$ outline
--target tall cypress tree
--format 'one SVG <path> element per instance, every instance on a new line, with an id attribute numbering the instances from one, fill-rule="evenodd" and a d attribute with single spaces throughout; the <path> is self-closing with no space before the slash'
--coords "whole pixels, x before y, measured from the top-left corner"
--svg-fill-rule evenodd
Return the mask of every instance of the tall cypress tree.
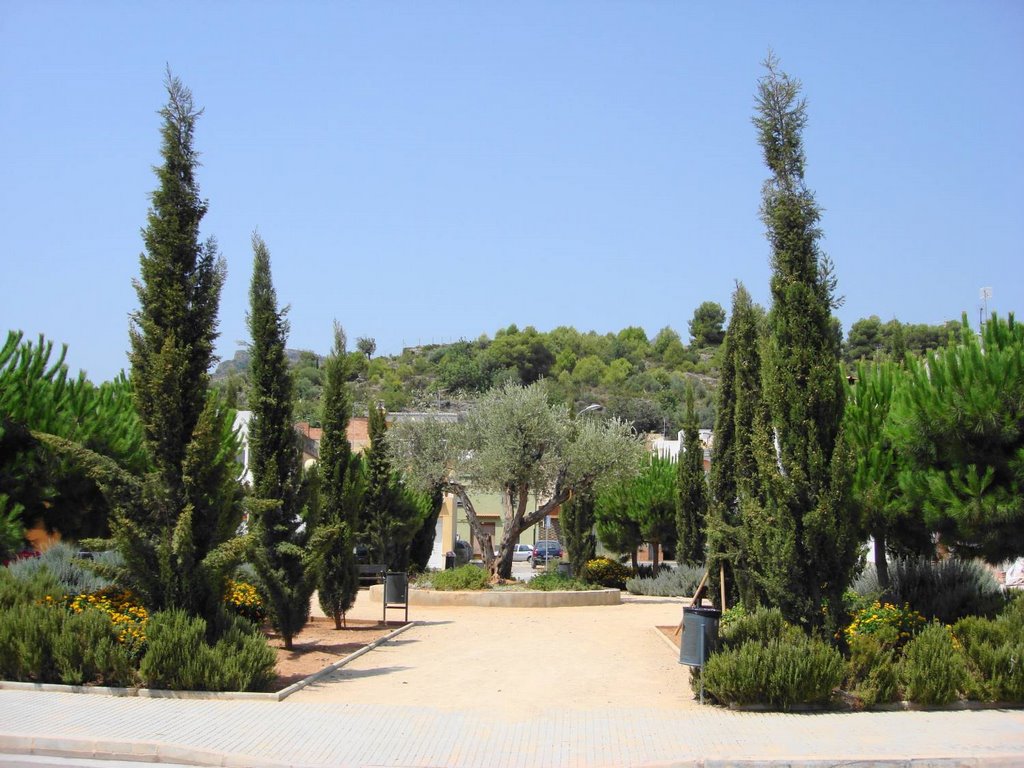
<path id="1" fill-rule="evenodd" d="M 360 458 L 353 453 L 346 435 L 352 408 L 347 381 L 348 371 L 345 333 L 336 322 L 334 329 L 334 343 L 332 353 L 325 363 L 326 380 L 322 402 L 322 436 L 318 466 L 320 477 L 320 499 L 316 528 L 309 549 L 321 609 L 335 620 L 335 627 L 341 628 L 345 614 L 354 603 L 358 590 L 358 571 L 354 552 L 357 515 L 363 500 L 365 489 Z"/>
<path id="2" fill-rule="evenodd" d="M 703 463 L 704 452 L 700 440 L 692 386 L 687 385 L 683 451 L 679 454 L 677 466 L 677 483 L 676 524 L 678 540 L 676 550 L 676 558 L 678 562 L 701 566 L 706 560 L 705 546 L 708 504 L 708 492 Z"/>
<path id="3" fill-rule="evenodd" d="M 710 507 L 708 530 L 708 562 L 713 595 L 720 595 L 718 580 L 722 563 L 725 567 L 728 594 L 732 595 L 731 602 L 750 593 L 745 564 L 746 538 L 740 512 L 741 498 L 758 497 L 757 469 L 754 451 L 754 429 L 762 411 L 760 346 L 764 311 L 755 305 L 742 283 L 736 283 L 724 345 L 714 435 L 713 458 L 709 480 Z"/>
<path id="4" fill-rule="evenodd" d="M 370 557 L 394 570 L 406 570 L 409 560 L 409 545 L 424 516 L 424 511 L 413 496 L 402 487 L 396 474 L 392 471 L 391 460 L 385 444 L 387 432 L 386 414 L 382 406 L 370 410 L 368 424 L 370 444 L 365 454 L 367 481 L 366 501 L 361 531 L 370 550 Z"/>
<path id="5" fill-rule="evenodd" d="M 850 581 L 857 556 L 858 530 L 848 497 L 850 470 L 849 454 L 839 436 L 845 398 L 839 362 L 840 334 L 832 318 L 834 282 L 830 263 L 818 248 L 820 211 L 804 180 L 803 129 L 806 123 L 806 103 L 800 96 L 800 83 L 778 70 L 778 61 L 770 54 L 765 63 L 768 73 L 759 81 L 755 124 L 771 176 L 763 186 L 762 216 L 771 246 L 771 290 L 773 302 L 767 322 L 762 381 L 767 417 L 755 425 L 754 441 L 763 501 L 751 497 L 743 510 L 751 522 L 750 565 L 762 600 L 780 606 L 788 619 L 833 630 L 838 624 L 842 608 L 841 596 Z"/>
<path id="6" fill-rule="evenodd" d="M 250 461 L 254 495 L 259 501 L 253 504 L 253 530 L 256 540 L 254 562 L 266 592 L 272 624 L 282 637 L 286 648 L 292 648 L 292 638 L 307 622 L 313 585 L 303 564 L 304 547 L 311 532 L 300 516 L 301 466 L 298 440 L 292 424 L 293 388 L 285 348 L 289 328 L 285 316 L 287 309 L 279 310 L 271 275 L 270 254 L 262 238 L 253 233 L 252 240 L 254 256 L 248 323 L 251 335 L 249 374 L 249 397 L 253 414 L 249 426 Z"/>
<path id="7" fill-rule="evenodd" d="M 190 90 L 168 71 L 166 83 L 168 103 L 160 110 L 163 164 L 154 169 L 160 184 L 153 194 L 147 225 L 142 232 L 146 251 L 140 257 L 140 279 L 134 284 L 141 308 L 132 314 L 130 359 L 136 406 L 142 420 L 149 450 L 177 508 L 185 502 L 183 467 L 186 451 L 207 401 L 209 367 L 214 361 L 213 348 L 220 291 L 226 275 L 225 263 L 218 255 L 214 238 L 199 242 L 199 227 L 209 204 L 201 199 L 195 173 L 199 163 L 193 140 L 195 125 L 203 111 L 195 108 Z"/>
<path id="8" fill-rule="evenodd" d="M 586 563 L 596 557 L 596 536 L 594 530 L 596 519 L 595 508 L 596 502 L 593 490 L 588 490 L 574 495 L 562 505 L 560 512 L 560 523 L 562 535 L 567 549 L 574 574 L 581 574 Z"/>
<path id="9" fill-rule="evenodd" d="M 241 516 L 234 458 L 238 447 L 232 436 L 232 413 L 209 394 L 208 370 L 212 364 L 219 296 L 226 272 L 212 237 L 201 243 L 198 230 L 208 204 L 200 198 L 195 172 L 199 164 L 193 144 L 194 129 L 201 112 L 194 107 L 191 92 L 168 71 L 166 83 L 168 102 L 162 110 L 162 164 L 155 169 L 159 182 L 143 233 L 145 251 L 140 258 L 140 278 L 135 285 L 141 307 L 132 314 L 130 357 L 134 398 L 156 475 L 130 504 L 123 499 L 112 519 L 112 531 L 125 560 L 132 584 L 152 610 L 177 606 L 211 619 L 219 616 L 225 580 L 243 545 L 232 539 Z"/>

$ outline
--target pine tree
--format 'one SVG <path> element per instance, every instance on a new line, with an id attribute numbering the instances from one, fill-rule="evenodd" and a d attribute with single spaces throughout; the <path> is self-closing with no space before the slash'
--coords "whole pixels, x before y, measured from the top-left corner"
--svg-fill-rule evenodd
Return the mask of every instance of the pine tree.
<path id="1" fill-rule="evenodd" d="M 194 128 L 201 111 L 194 108 L 191 92 L 168 71 L 166 86 L 169 100 L 162 110 L 162 164 L 155 169 L 159 181 L 143 234 L 145 251 L 140 258 L 140 278 L 135 285 L 141 307 L 132 316 L 130 361 L 135 404 L 143 426 L 145 444 L 155 469 L 155 475 L 140 485 L 103 462 L 78 451 L 78 456 L 106 478 L 104 487 L 116 503 L 111 530 L 125 561 L 126 576 L 151 611 L 177 607 L 207 618 L 212 633 L 217 630 L 226 578 L 244 551 L 245 543 L 233 537 L 242 515 L 234 460 L 239 448 L 232 429 L 232 413 L 210 394 L 208 371 L 212 363 L 220 291 L 226 272 L 213 238 L 199 243 L 199 225 L 207 209 L 194 178 L 199 158 L 193 147 Z"/>
<path id="2" fill-rule="evenodd" d="M 357 512 L 363 501 L 365 490 L 360 458 L 353 454 L 346 434 L 352 410 L 347 381 L 348 376 L 346 342 L 344 330 L 336 323 L 334 329 L 334 343 L 332 353 L 325 363 L 326 382 L 323 393 L 322 434 L 318 467 L 320 475 L 320 489 L 316 528 L 309 546 L 310 566 L 315 576 L 320 606 L 324 613 L 334 618 L 336 628 L 341 628 L 345 614 L 354 603 L 359 588 L 357 563 L 354 552 Z"/>
<path id="3" fill-rule="evenodd" d="M 693 565 L 703 565 L 706 559 L 705 546 L 708 505 L 708 491 L 703 462 L 704 452 L 700 440 L 692 386 L 687 386 L 683 451 L 679 454 L 677 466 L 677 485 L 676 522 L 677 534 L 676 561 Z"/>
<path id="4" fill-rule="evenodd" d="M 858 529 L 848 500 L 849 455 L 839 433 L 845 399 L 839 363 L 840 335 L 831 315 L 835 282 L 829 260 L 819 251 L 819 208 L 804 182 L 803 129 L 806 123 L 806 103 L 800 96 L 800 84 L 777 69 L 777 60 L 770 54 L 765 63 L 768 73 L 759 82 L 755 122 L 771 177 L 763 184 L 762 214 L 772 252 L 772 307 L 768 317 L 762 376 L 767 418 L 755 426 L 754 443 L 764 502 L 752 497 L 744 502 L 744 513 L 750 521 L 749 563 L 762 600 L 781 607 L 787 619 L 832 630 L 838 625 L 842 608 L 842 594 L 849 583 L 856 560 Z"/>
<path id="5" fill-rule="evenodd" d="M 982 557 L 995 564 L 1024 554 L 1024 328 L 1011 314 L 1006 320 L 994 315 L 986 322 L 980 339 L 972 333 L 963 317 L 962 343 L 929 353 L 925 361 L 907 358 L 907 382 L 893 406 L 893 422 L 890 431 L 898 454 L 907 462 L 899 477 L 900 490 L 922 510 L 926 521 L 960 557 Z"/>
<path id="6" fill-rule="evenodd" d="M 252 238 L 254 256 L 248 323 L 251 335 L 249 374 L 250 402 L 253 414 L 249 426 L 250 464 L 253 477 L 253 494 L 259 502 L 253 504 L 253 531 L 256 541 L 253 559 L 266 593 L 272 624 L 281 635 L 286 649 L 292 648 L 292 638 L 307 623 L 313 584 L 303 565 L 304 548 L 311 532 L 300 515 L 302 476 L 298 440 L 292 424 L 293 387 L 285 350 L 288 330 L 284 309 L 278 310 L 276 294 L 272 282 L 269 250 L 261 238 L 255 233 Z"/>

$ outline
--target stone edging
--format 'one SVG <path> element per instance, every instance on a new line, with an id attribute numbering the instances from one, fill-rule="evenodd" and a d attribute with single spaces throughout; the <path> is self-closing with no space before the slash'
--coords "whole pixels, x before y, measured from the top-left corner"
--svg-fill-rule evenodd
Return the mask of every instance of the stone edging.
<path id="1" fill-rule="evenodd" d="M 448 606 L 514 608 L 539 608 L 617 605 L 621 603 L 621 591 L 616 589 L 606 589 L 583 591 L 551 591 L 529 590 L 518 591 L 506 590 L 448 591 L 409 589 L 408 596 L 410 606 Z M 380 604 L 383 597 L 383 585 L 372 585 L 369 590 L 370 600 Z"/>
<path id="2" fill-rule="evenodd" d="M 5 681 L 0 681 L 0 689 L 13 690 L 31 690 L 43 692 L 74 693 L 112 696 L 118 697 L 163 698 L 202 700 L 247 700 L 282 701 L 293 693 L 334 672 L 366 653 L 414 626 L 417 622 L 409 622 L 323 669 L 276 692 L 227 692 L 179 691 L 137 688 L 123 688 L 96 686 L 78 686 L 48 683 L 36 683 Z"/>

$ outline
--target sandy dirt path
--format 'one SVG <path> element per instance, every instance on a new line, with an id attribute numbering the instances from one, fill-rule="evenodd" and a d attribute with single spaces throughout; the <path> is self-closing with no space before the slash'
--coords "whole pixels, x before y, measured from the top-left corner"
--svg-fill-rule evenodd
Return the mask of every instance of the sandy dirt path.
<path id="1" fill-rule="evenodd" d="M 573 608 L 522 609 L 412 606 L 409 618 L 421 623 L 316 684 L 292 695 L 289 701 L 412 704 L 455 709 L 493 708 L 504 717 L 524 720 L 553 707 L 580 710 L 614 707 L 682 710 L 698 706 L 690 694 L 688 670 L 653 627 L 678 624 L 683 606 L 677 599 L 624 597 L 622 605 Z M 356 618 L 380 618 L 381 607 L 363 591 L 350 615 Z M 389 620 L 401 617 L 401 611 L 389 610 Z"/>

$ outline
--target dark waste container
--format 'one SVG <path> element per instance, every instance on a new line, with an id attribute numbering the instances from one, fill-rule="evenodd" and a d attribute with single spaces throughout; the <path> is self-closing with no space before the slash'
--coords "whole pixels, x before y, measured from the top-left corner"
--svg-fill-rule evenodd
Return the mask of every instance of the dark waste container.
<path id="1" fill-rule="evenodd" d="M 721 616 L 721 611 L 710 607 L 691 606 L 683 608 L 683 632 L 680 647 L 680 655 L 679 662 L 686 665 L 702 667 L 707 659 L 717 646 L 719 621 Z"/>
<path id="2" fill-rule="evenodd" d="M 408 575 L 404 572 L 388 572 L 385 574 L 384 589 L 384 601 L 388 604 L 405 604 L 407 601 L 408 585 Z"/>
<path id="3" fill-rule="evenodd" d="M 448 551 L 445 555 L 444 566 L 444 570 L 451 570 L 455 568 L 456 555 L 454 551 Z"/>
<path id="4" fill-rule="evenodd" d="M 571 562 L 558 562 L 556 569 L 557 575 L 567 578 L 571 578 L 574 576 Z"/>

